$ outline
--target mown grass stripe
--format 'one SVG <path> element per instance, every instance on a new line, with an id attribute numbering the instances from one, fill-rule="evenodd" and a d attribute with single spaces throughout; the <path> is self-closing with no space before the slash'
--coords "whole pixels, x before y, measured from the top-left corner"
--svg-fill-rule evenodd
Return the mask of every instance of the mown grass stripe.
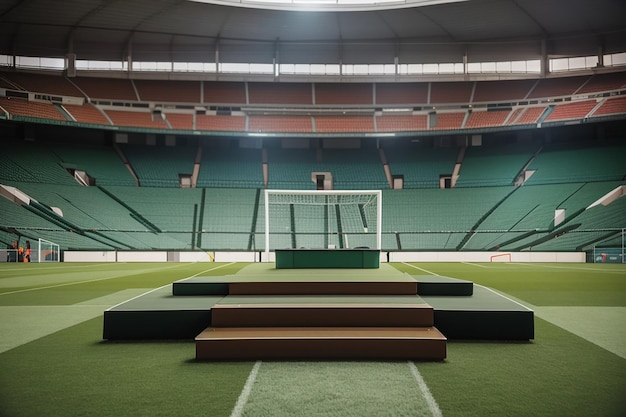
<path id="1" fill-rule="evenodd" d="M 254 384 L 247 384 L 241 397 L 248 399 L 242 408 L 240 400 L 231 417 L 308 417 L 312 416 L 341 417 L 387 416 L 392 417 L 438 417 L 436 403 L 433 398 L 427 399 L 423 394 L 427 389 L 420 388 L 412 371 L 407 369 L 406 362 L 368 362 L 358 361 L 338 362 L 310 361 L 303 362 L 285 361 L 283 362 L 264 362 L 260 372 L 254 376 Z M 250 392 L 245 391 L 251 386 Z"/>

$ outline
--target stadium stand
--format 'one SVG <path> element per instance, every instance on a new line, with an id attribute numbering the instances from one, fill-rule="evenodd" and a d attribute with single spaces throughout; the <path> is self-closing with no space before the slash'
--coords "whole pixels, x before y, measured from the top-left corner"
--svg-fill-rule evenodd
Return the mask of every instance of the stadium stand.
<path id="1" fill-rule="evenodd" d="M 19 98 L 12 98 L 0 97 L 0 107 L 13 116 L 20 116 L 28 118 L 63 121 L 66 119 L 62 113 L 58 110 L 56 106 L 48 102 L 40 102 L 30 101 Z"/>
<path id="2" fill-rule="evenodd" d="M 202 156 L 201 165 L 197 182 L 197 187 L 218 188 L 264 188 L 264 183 L 262 165 L 261 150 L 252 148 L 238 148 L 218 146 L 204 146 L 202 149 Z"/>
<path id="3" fill-rule="evenodd" d="M 370 116 L 315 116 L 315 131 L 320 133 L 343 132 L 374 132 L 374 115 Z"/>
<path id="4" fill-rule="evenodd" d="M 313 100 L 312 96 L 313 86 L 309 83 L 290 83 L 286 84 L 266 83 L 248 83 L 248 90 L 249 104 L 262 104 L 285 105 L 295 106 L 300 105 L 313 105 Z"/>
<path id="5" fill-rule="evenodd" d="M 440 175 L 450 176 L 454 170 L 455 160 L 458 153 L 458 149 L 453 147 L 445 147 L 437 148 L 421 146 L 403 146 L 399 144 L 385 144 L 384 149 L 392 176 L 402 175 L 404 188 L 440 188 Z"/>
<path id="6" fill-rule="evenodd" d="M 544 184 L 620 180 L 625 176 L 624 161 L 626 157 L 626 146 L 620 144 L 601 146 L 558 145 L 546 145 L 531 163 L 528 168 L 535 171 L 525 184 Z"/>
<path id="7" fill-rule="evenodd" d="M 517 176 L 524 167 L 530 160 L 533 154 L 537 148 L 532 145 L 507 145 L 483 147 L 468 147 L 461 165 L 459 176 L 456 182 L 456 187 L 475 187 L 513 185 Z"/>
<path id="8" fill-rule="evenodd" d="M 505 121 L 510 114 L 510 110 L 506 110 L 486 111 L 474 111 L 470 112 L 466 123 L 464 127 L 469 129 L 470 128 L 476 128 L 491 127 L 502 126 Z"/>
<path id="9" fill-rule="evenodd" d="M 111 146 L 97 145 L 79 145 L 75 144 L 71 145 L 58 144 L 53 148 L 53 152 L 57 155 L 66 169 L 72 169 L 84 171 L 95 180 L 95 185 L 116 185 L 135 186 L 136 182 L 116 152 Z"/>
<path id="10" fill-rule="evenodd" d="M 200 103 L 200 98 L 201 89 L 200 82 L 194 81 L 183 81 L 171 80 L 166 83 L 158 80 L 133 80 L 140 101 L 157 102 L 165 103 L 169 102 L 186 103 Z"/>
<path id="11" fill-rule="evenodd" d="M 172 129 L 179 130 L 194 130 L 194 114 L 178 113 L 166 113 L 166 118 L 168 122 Z"/>
<path id="12" fill-rule="evenodd" d="M 201 241 L 201 246 L 205 248 L 235 250 L 249 250 L 258 249 L 261 242 L 253 243 L 252 232 L 254 228 L 253 222 L 256 217 L 254 213 L 257 190 L 251 189 L 237 189 L 213 188 L 206 191 L 206 199 L 203 214 Z"/>
<path id="13" fill-rule="evenodd" d="M 251 132 L 268 132 L 309 133 L 313 132 L 313 124 L 311 116 L 253 116 L 249 116 L 249 122 L 248 130 Z"/>
<path id="14" fill-rule="evenodd" d="M 539 98 L 546 98 L 566 96 L 575 94 L 589 80 L 589 76 L 579 76 L 575 77 L 570 77 L 552 78 L 540 79 L 527 97 L 528 99 Z"/>
<path id="15" fill-rule="evenodd" d="M 9 83 L 12 88 L 35 93 L 43 93 L 51 95 L 59 96 L 82 97 L 83 95 L 74 85 L 69 82 L 66 78 L 54 75 L 40 74 L 13 71 L 15 72 L 0 72 L 0 77 L 5 78 Z"/>
<path id="16" fill-rule="evenodd" d="M 464 103 L 470 103 L 474 86 L 474 82 L 431 82 L 430 100 L 429 103 L 434 104 L 446 104 L 455 103 L 459 104 Z"/>
<path id="17" fill-rule="evenodd" d="M 240 132 L 245 131 L 246 122 L 246 118 L 243 116 L 210 115 L 203 114 L 196 114 L 196 130 L 219 131 L 238 131 Z"/>
<path id="18" fill-rule="evenodd" d="M 155 113 L 143 111 L 130 111 L 106 109 L 105 111 L 110 120 L 117 126 L 150 128 L 159 129 L 167 129 L 168 127 L 166 123 L 163 119 L 160 113 Z"/>
<path id="19" fill-rule="evenodd" d="M 556 105 L 554 109 L 544 121 L 547 122 L 562 120 L 581 119 L 585 118 L 593 109 L 597 103 L 595 100 L 586 100 L 584 101 L 567 103 Z"/>
<path id="20" fill-rule="evenodd" d="M 523 100 L 528 94 L 536 83 L 536 80 L 500 80 L 498 81 L 484 81 L 476 82 L 476 86 L 472 102 L 475 103 L 485 103 L 503 101 L 514 101 Z"/>
<path id="21" fill-rule="evenodd" d="M 429 83 L 375 83 L 376 99 L 376 105 L 405 105 L 424 104 L 428 103 Z"/>
<path id="22" fill-rule="evenodd" d="M 131 165 L 139 180 L 140 186 L 155 187 L 180 187 L 180 174 L 191 176 L 193 172 L 193 166 L 194 160 L 197 150 L 197 146 L 168 146 L 158 145 L 154 146 L 146 145 L 140 145 L 120 144 L 121 149 Z"/>
<path id="23" fill-rule="evenodd" d="M 410 131 L 417 131 L 426 130 L 428 122 L 427 115 L 384 115 L 375 117 L 377 132 L 387 132 Z"/>
<path id="24" fill-rule="evenodd" d="M 350 83 L 342 84 L 320 83 L 315 83 L 315 105 L 349 105 L 353 106 L 366 105 L 371 105 L 374 103 L 373 96 L 373 85 L 365 83 Z"/>
<path id="25" fill-rule="evenodd" d="M 138 100 L 132 81 L 127 79 L 101 78 L 81 77 L 77 77 L 70 80 L 88 97 L 92 99 L 116 100 L 132 102 Z"/>
<path id="26" fill-rule="evenodd" d="M 522 111 L 516 119 L 510 119 L 511 123 L 509 124 L 522 125 L 531 124 L 535 124 L 544 113 L 548 107 L 544 106 L 545 107 L 530 107 L 522 109 Z"/>
<path id="27" fill-rule="evenodd" d="M 239 105 L 247 103 L 246 94 L 246 85 L 241 82 L 226 82 L 216 81 L 214 82 L 203 82 L 203 95 L 202 93 L 203 103 L 208 103 L 228 105 L 229 104 L 237 104 Z"/>
<path id="28" fill-rule="evenodd" d="M 618 90 L 626 88 L 626 72 L 620 72 L 603 74 L 594 74 L 577 92 L 577 94 L 587 94 L 596 92 L 603 92 L 613 90 Z"/>
<path id="29" fill-rule="evenodd" d="M 312 180 L 311 173 L 316 171 L 316 152 L 308 149 L 290 149 L 272 148 L 268 150 L 268 188 L 273 189 L 315 189 L 315 184 Z"/>
<path id="30" fill-rule="evenodd" d="M 87 124 L 110 125 L 109 120 L 95 107 L 90 103 L 86 103 L 82 105 L 65 104 L 62 106 L 67 113 L 70 114 L 73 119 L 78 122 Z"/>
<path id="31" fill-rule="evenodd" d="M 454 130 L 463 128 L 463 123 L 467 114 L 466 112 L 441 112 L 443 113 L 437 112 L 436 115 L 436 123 L 433 127 L 432 123 L 430 126 L 431 129 L 444 130 Z"/>
<path id="32" fill-rule="evenodd" d="M 622 114 L 626 113 L 626 96 L 619 97 L 606 99 L 602 104 L 593 114 L 593 116 L 600 116 L 609 115 Z"/>

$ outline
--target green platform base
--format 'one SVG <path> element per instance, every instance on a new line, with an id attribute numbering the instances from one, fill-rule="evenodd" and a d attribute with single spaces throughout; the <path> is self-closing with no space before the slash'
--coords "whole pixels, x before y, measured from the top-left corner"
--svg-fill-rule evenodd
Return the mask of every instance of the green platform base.
<path id="1" fill-rule="evenodd" d="M 354 269 L 367 268 L 379 268 L 380 262 L 380 250 L 366 249 L 282 249 L 280 250 L 275 250 L 276 266 L 277 269 L 303 269 L 336 268 L 350 268 Z"/>
<path id="2" fill-rule="evenodd" d="M 395 302 L 407 304 L 407 297 L 414 297 L 416 303 L 426 303 L 434 309 L 434 325 L 449 339 L 502 340 L 530 340 L 534 338 L 534 315 L 533 311 L 493 291 L 466 281 L 434 276 L 412 276 L 401 272 L 386 263 L 378 269 L 302 269 L 296 270 L 276 269 L 273 264 L 251 264 L 235 275 L 198 277 L 177 282 L 172 285 L 145 294 L 105 311 L 103 338 L 110 340 L 178 339 L 193 340 L 204 329 L 212 325 L 213 306 L 219 303 L 223 305 L 235 301 L 241 304 L 246 300 L 257 305 L 262 302 L 294 305 L 310 303 L 346 303 L 346 296 L 359 303 L 368 305 L 368 313 L 391 311 L 395 314 L 397 310 L 380 307 Z M 242 296 L 240 284 L 262 293 L 247 298 L 245 289 Z M 314 322 L 327 313 L 320 313 L 320 317 L 313 317 L 315 310 L 302 309 Z M 280 294 L 280 288 L 290 290 Z M 310 294 L 309 299 L 301 293 Z M 271 324 L 264 320 L 263 325 Z"/>

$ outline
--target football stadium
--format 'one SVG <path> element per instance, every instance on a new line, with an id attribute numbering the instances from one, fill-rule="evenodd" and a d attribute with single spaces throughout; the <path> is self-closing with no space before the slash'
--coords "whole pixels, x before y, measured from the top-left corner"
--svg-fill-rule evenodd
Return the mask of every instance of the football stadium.
<path id="1" fill-rule="evenodd" d="M 0 5 L 0 416 L 206 416 L 217 417 L 470 416 L 625 416 L 626 407 L 626 109 L 626 3 L 609 0 L 173 0 L 81 1 L 7 0 Z"/>

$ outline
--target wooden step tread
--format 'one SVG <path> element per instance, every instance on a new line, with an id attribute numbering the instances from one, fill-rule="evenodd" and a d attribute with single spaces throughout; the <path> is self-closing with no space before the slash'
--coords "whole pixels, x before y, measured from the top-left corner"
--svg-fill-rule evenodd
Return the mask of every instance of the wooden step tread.
<path id="1" fill-rule="evenodd" d="M 446 337 L 433 326 L 408 328 L 404 327 L 373 327 L 365 328 L 343 327 L 301 327 L 279 328 L 272 327 L 256 328 L 221 328 L 209 327 L 196 337 L 196 360 L 249 360 L 272 359 L 276 360 L 299 359 L 396 360 L 445 360 L 447 350 Z"/>
<path id="2" fill-rule="evenodd" d="M 426 327 L 233 327 L 209 327 L 196 337 L 196 341 L 206 340 L 269 339 L 277 340 L 282 339 L 425 339 L 448 340 L 439 330 L 432 326 Z"/>

